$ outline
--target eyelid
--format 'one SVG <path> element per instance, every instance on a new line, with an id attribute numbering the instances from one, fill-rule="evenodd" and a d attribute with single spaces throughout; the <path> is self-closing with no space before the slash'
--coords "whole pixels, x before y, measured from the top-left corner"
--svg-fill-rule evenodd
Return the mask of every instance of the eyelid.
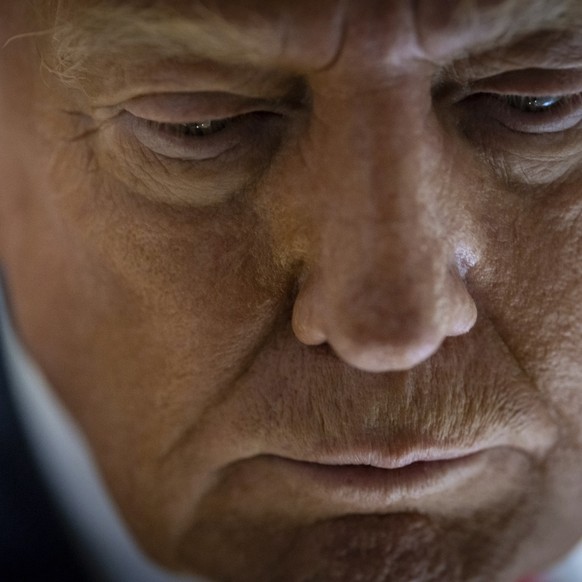
<path id="1" fill-rule="evenodd" d="M 236 147 L 240 140 L 236 134 L 228 130 L 204 138 L 194 137 L 186 139 L 163 130 L 165 124 L 134 116 L 127 113 L 123 121 L 140 143 L 153 152 L 168 158 L 195 161 L 201 161 L 213 159 Z"/>
<path id="2" fill-rule="evenodd" d="M 256 144 L 255 153 L 264 148 L 265 144 L 272 139 L 268 136 L 273 134 L 276 121 L 282 116 L 265 112 L 254 112 L 224 119 L 228 124 L 223 130 L 204 136 L 184 136 L 176 135 L 169 131 L 167 126 L 182 125 L 161 123 L 137 117 L 125 111 L 118 119 L 120 126 L 127 134 L 132 136 L 147 149 L 165 158 L 195 162 L 211 161 L 218 158 L 229 159 L 243 154 L 244 151 L 253 150 L 253 144 Z"/>
<path id="3" fill-rule="evenodd" d="M 507 129 L 517 133 L 526 134 L 547 134 L 564 132 L 577 126 L 582 120 L 582 94 L 564 95 L 564 103 L 559 103 L 553 108 L 547 111 L 537 112 L 520 111 L 501 98 L 504 95 L 492 93 L 475 93 L 466 98 L 459 103 L 469 114 L 478 120 L 481 119 L 489 124 L 492 120 L 496 121 Z"/>
<path id="4" fill-rule="evenodd" d="M 160 123 L 173 124 L 189 123 L 206 120 L 217 120 L 234 118 L 257 111 L 269 111 L 275 113 L 282 113 L 288 111 L 289 107 L 279 101 L 249 98 L 227 93 L 204 92 L 200 93 L 176 93 L 147 95 L 135 98 L 123 104 L 123 110 L 138 118 Z"/>
<path id="5" fill-rule="evenodd" d="M 471 92 L 493 93 L 522 95 L 536 95 L 559 96 L 582 92 L 582 69 L 558 70 L 534 69 L 525 69 L 514 71 L 510 71 L 475 81 L 470 83 Z"/>
<path id="6" fill-rule="evenodd" d="M 555 70 L 536 68 L 510 70 L 499 74 L 476 79 L 462 79 L 455 76 L 449 79 L 444 78 L 433 87 L 433 100 L 443 103 L 456 104 L 475 94 L 482 93 L 505 95 L 531 96 L 540 95 L 557 97 L 582 93 L 582 68 L 562 69 Z"/>

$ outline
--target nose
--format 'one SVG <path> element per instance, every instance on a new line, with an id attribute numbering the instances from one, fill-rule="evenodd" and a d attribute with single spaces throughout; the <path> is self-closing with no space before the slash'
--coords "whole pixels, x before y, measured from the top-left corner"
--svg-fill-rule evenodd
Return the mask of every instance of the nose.
<path id="1" fill-rule="evenodd" d="M 296 337 L 306 345 L 329 344 L 345 362 L 364 371 L 375 372 L 407 370 L 421 363 L 435 353 L 446 337 L 460 335 L 469 331 L 475 323 L 477 312 L 475 304 L 468 293 L 460 276 L 451 271 L 442 277 L 426 272 L 427 267 L 417 264 L 417 274 L 402 274 L 402 280 L 397 280 L 398 272 L 406 267 L 400 262 L 394 269 L 388 262 L 383 271 L 353 272 L 353 277 L 339 281 L 321 273 L 310 274 L 300 291 L 295 303 L 292 324 Z"/>
<path id="2" fill-rule="evenodd" d="M 418 131 L 418 120 L 403 113 L 411 104 L 398 108 L 398 116 L 386 117 L 385 103 L 381 109 L 358 101 L 358 107 L 326 108 L 330 116 L 337 115 L 343 122 L 335 123 L 328 117 L 320 130 L 313 129 L 311 139 L 312 155 L 322 160 L 311 183 L 319 184 L 310 194 L 318 202 L 310 206 L 317 215 L 313 232 L 313 251 L 306 261 L 293 311 L 292 325 L 296 337 L 306 345 L 329 344 L 340 358 L 354 367 L 371 372 L 406 370 L 418 365 L 435 353 L 446 337 L 467 333 L 475 323 L 478 311 L 463 278 L 467 265 L 458 258 L 476 256 L 465 228 L 455 228 L 459 193 L 455 189 L 454 176 L 443 139 L 437 138 L 438 127 L 427 128 L 425 118 L 422 132 Z M 383 118 L 386 126 L 377 124 Z"/>

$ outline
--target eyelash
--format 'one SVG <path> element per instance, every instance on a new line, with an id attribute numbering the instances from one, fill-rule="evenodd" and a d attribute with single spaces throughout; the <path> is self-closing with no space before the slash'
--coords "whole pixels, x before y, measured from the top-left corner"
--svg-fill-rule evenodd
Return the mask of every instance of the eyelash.
<path id="1" fill-rule="evenodd" d="M 173 123 L 157 122 L 128 113 L 126 121 L 131 124 L 132 132 L 145 147 L 166 158 L 193 162 L 210 162 L 216 159 L 233 160 L 250 151 L 257 155 L 260 150 L 265 151 L 265 143 L 270 143 L 281 128 L 273 125 L 273 121 L 284 119 L 283 115 L 269 111 L 255 111 L 225 118 L 205 119 L 188 123 Z M 556 96 L 510 94 L 479 92 L 465 97 L 459 102 L 467 114 L 466 121 L 472 124 L 480 120 L 490 128 L 493 121 L 517 135 L 557 134 L 577 126 L 582 120 L 582 93 Z"/>
<path id="2" fill-rule="evenodd" d="M 524 112 L 533 113 L 542 113 L 554 109 L 562 103 L 566 97 L 538 96 L 506 95 L 501 97 L 509 106 Z"/>
<path id="3" fill-rule="evenodd" d="M 226 118 L 202 120 L 189 123 L 170 123 L 158 122 L 130 115 L 128 121 L 131 125 L 132 132 L 143 145 L 154 152 L 168 158 L 189 161 L 211 161 L 222 156 L 236 157 L 242 151 L 239 146 L 248 149 L 254 142 L 259 144 L 272 141 L 275 121 L 282 118 L 280 114 L 264 111 L 257 111 Z"/>
<path id="4" fill-rule="evenodd" d="M 196 139 L 206 138 L 221 132 L 240 120 L 241 115 L 236 117 L 217 119 L 213 119 L 188 123 L 172 124 L 174 123 L 161 123 L 149 120 L 145 120 L 147 125 L 153 129 L 177 137 L 187 139 L 198 138 Z"/>
<path id="5" fill-rule="evenodd" d="M 573 105 L 582 105 L 582 94 L 558 96 L 508 95 L 484 93 L 479 93 L 470 97 L 471 100 L 496 100 L 503 106 L 519 115 L 537 116 L 530 121 L 534 123 L 548 120 L 546 116 L 558 114 Z M 152 129 L 176 138 L 187 140 L 204 140 L 229 129 L 242 121 L 260 121 L 265 114 L 260 111 L 248 114 L 227 118 L 202 120 L 189 123 L 174 124 L 170 123 L 161 123 L 148 120 L 143 121 Z"/>
<path id="6" fill-rule="evenodd" d="M 462 104 L 470 107 L 470 111 L 489 120 L 497 121 L 506 128 L 519 134 L 544 134 L 559 133 L 575 127 L 582 121 L 582 93 L 552 96 L 545 96 L 487 93 L 477 93 L 463 99 Z"/>

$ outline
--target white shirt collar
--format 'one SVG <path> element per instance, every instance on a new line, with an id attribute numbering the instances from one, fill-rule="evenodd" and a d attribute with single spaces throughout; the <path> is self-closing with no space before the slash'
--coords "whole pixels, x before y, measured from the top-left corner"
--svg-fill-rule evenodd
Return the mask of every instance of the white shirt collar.
<path id="1" fill-rule="evenodd" d="M 545 573 L 538 577 L 538 582 L 580 582 L 582 579 L 582 542 L 580 542 L 568 555 L 564 560 Z"/>
<path id="2" fill-rule="evenodd" d="M 71 416 L 52 393 L 40 370 L 23 348 L 11 326 L 7 307 L 0 284 L 0 347 L 4 347 L 7 369 L 16 405 L 37 460 L 58 504 L 72 527 L 94 568 L 100 571 L 98 580 L 105 582 L 204 582 L 200 579 L 171 574 L 158 568 L 141 553 L 125 527 L 104 487 L 85 439 Z M 580 582 L 582 578 L 582 542 L 557 566 L 536 578 L 536 582 Z"/>

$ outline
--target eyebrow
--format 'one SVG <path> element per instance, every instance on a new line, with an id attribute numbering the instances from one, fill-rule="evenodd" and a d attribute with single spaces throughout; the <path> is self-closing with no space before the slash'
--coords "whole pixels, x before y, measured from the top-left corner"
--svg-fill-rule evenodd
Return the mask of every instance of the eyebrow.
<path id="1" fill-rule="evenodd" d="M 71 16 L 62 16 L 53 29 L 51 41 L 52 69 L 63 79 L 75 79 L 91 66 L 105 59 L 155 59 L 159 61 L 177 58 L 188 60 L 206 60 L 225 64 L 264 67 L 282 60 L 287 42 L 282 26 L 279 30 L 274 22 L 267 23 L 259 18 L 250 18 L 244 23 L 231 21 L 216 11 L 193 2 L 187 15 L 162 5 L 145 8 L 129 5 L 106 5 L 84 8 Z"/>
<path id="2" fill-rule="evenodd" d="M 51 38 L 51 68 L 63 81 L 74 84 L 98 63 L 113 62 L 117 59 L 148 62 L 175 59 L 210 61 L 227 65 L 263 68 L 292 66 L 297 65 L 297 50 L 293 56 L 284 20 L 268 22 L 259 16 L 246 18 L 244 22 L 230 20 L 220 13 L 194 1 L 189 7 L 188 15 L 165 5 L 157 4 L 151 7 L 139 7 L 130 3 L 118 4 L 100 4 L 78 9 L 72 14 L 65 13 L 58 17 Z M 529 30 L 519 29 L 519 24 L 510 27 L 502 36 L 481 44 L 476 44 L 473 50 L 485 53 L 494 49 L 511 48 L 511 43 L 516 41 L 516 47 L 527 42 L 532 60 L 551 54 L 557 60 L 572 56 L 577 47 L 582 48 L 582 3 L 577 4 L 577 0 L 565 0 L 554 2 L 549 11 L 547 1 L 539 0 L 528 5 L 539 4 L 539 9 L 529 23 Z M 309 68 L 313 70 L 324 67 L 331 56 L 327 54 L 310 58 Z M 535 39 L 537 34 L 542 41 L 538 46 L 528 38 Z"/>

